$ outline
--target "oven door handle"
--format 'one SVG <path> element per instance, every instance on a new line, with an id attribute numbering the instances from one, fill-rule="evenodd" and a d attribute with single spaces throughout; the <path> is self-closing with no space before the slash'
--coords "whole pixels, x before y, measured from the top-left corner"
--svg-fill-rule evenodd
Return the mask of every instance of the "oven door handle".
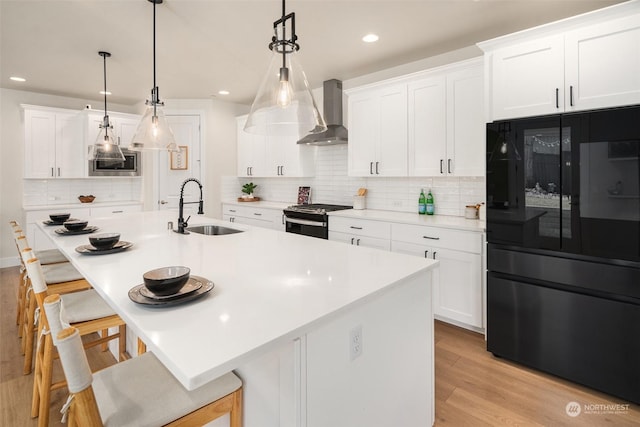
<path id="1" fill-rule="evenodd" d="M 295 224 L 306 225 L 312 226 L 325 227 L 326 223 L 325 222 L 308 220 L 295 218 L 292 218 L 285 216 L 285 221 L 288 222 Z"/>

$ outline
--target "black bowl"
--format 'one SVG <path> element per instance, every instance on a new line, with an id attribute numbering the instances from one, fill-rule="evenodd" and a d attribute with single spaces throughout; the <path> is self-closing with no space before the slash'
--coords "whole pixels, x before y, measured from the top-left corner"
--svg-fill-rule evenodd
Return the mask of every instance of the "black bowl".
<path id="1" fill-rule="evenodd" d="M 78 231 L 82 230 L 87 226 L 88 222 L 89 221 L 83 220 L 69 220 L 71 221 L 66 221 L 62 224 L 67 230 L 72 231 Z"/>
<path id="2" fill-rule="evenodd" d="M 154 294 L 160 296 L 168 296 L 176 293 L 187 283 L 190 274 L 190 270 L 188 267 L 180 266 L 172 266 L 155 269 L 144 273 L 143 278 L 145 286 Z"/>
<path id="3" fill-rule="evenodd" d="M 115 244 L 119 241 L 120 237 L 120 233 L 104 233 L 98 234 L 89 237 L 89 241 L 92 246 L 99 250 L 107 250 L 113 248 Z"/>
<path id="4" fill-rule="evenodd" d="M 50 214 L 49 216 L 52 222 L 63 222 L 69 219 L 71 215 L 70 213 L 57 213 L 53 214 Z"/>

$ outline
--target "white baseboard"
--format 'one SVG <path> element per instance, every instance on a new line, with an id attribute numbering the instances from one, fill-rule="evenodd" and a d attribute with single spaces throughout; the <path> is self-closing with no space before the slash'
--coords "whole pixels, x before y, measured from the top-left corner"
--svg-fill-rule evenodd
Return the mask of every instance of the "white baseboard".
<path id="1" fill-rule="evenodd" d="M 18 257 L 8 257 L 4 258 L 0 258 L 0 268 L 12 267 L 20 265 L 19 264 L 19 262 Z"/>

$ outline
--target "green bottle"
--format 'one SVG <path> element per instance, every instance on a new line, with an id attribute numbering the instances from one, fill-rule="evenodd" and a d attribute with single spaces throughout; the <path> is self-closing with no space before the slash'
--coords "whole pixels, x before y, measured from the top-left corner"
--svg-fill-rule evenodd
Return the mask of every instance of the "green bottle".
<path id="1" fill-rule="evenodd" d="M 426 214 L 429 215 L 433 215 L 435 210 L 434 199 L 431 191 L 430 189 L 426 198 Z"/>
<path id="2" fill-rule="evenodd" d="M 424 191 L 422 188 L 420 193 L 419 200 L 419 214 L 424 215 L 426 212 L 426 200 L 425 196 Z"/>

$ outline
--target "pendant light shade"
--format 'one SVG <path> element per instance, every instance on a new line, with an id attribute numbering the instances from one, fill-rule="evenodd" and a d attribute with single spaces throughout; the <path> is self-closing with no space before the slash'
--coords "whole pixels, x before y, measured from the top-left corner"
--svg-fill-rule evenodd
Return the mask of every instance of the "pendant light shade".
<path id="1" fill-rule="evenodd" d="M 179 151 L 172 131 L 165 116 L 163 111 L 164 103 L 159 101 L 153 102 L 154 95 L 152 90 L 152 100 L 146 102 L 147 108 L 132 140 L 129 149 L 138 151 L 143 150 L 158 150 Z"/>
<path id="2" fill-rule="evenodd" d="M 147 0 L 153 4 L 153 87 L 151 91 L 151 99 L 146 101 L 147 108 L 132 140 L 129 149 L 138 151 L 143 150 L 166 150 L 174 152 L 179 151 L 174 135 L 163 112 L 164 103 L 159 100 L 159 89 L 156 83 L 156 4 L 161 4 L 164 0 Z"/>
<path id="3" fill-rule="evenodd" d="M 281 136 L 293 136 L 297 137 L 311 133 L 317 133 L 325 131 L 327 127 L 318 109 L 307 80 L 305 73 L 295 57 L 296 52 L 300 49 L 295 32 L 295 13 L 285 15 L 285 1 L 282 0 L 282 17 L 274 23 L 274 35 L 269 46 L 273 54 L 267 73 L 261 84 L 257 95 L 252 105 L 244 130 L 255 134 Z"/>
<path id="4" fill-rule="evenodd" d="M 115 135 L 113 127 L 109 121 L 109 117 L 107 111 L 107 96 L 106 73 L 106 58 L 112 55 L 108 52 L 100 51 L 99 55 L 103 57 L 104 81 L 104 116 L 103 121 L 99 126 L 99 133 L 95 142 L 92 146 L 89 146 L 89 160 L 109 161 L 118 162 L 123 162 L 125 158 L 120 148 L 117 136 Z"/>

